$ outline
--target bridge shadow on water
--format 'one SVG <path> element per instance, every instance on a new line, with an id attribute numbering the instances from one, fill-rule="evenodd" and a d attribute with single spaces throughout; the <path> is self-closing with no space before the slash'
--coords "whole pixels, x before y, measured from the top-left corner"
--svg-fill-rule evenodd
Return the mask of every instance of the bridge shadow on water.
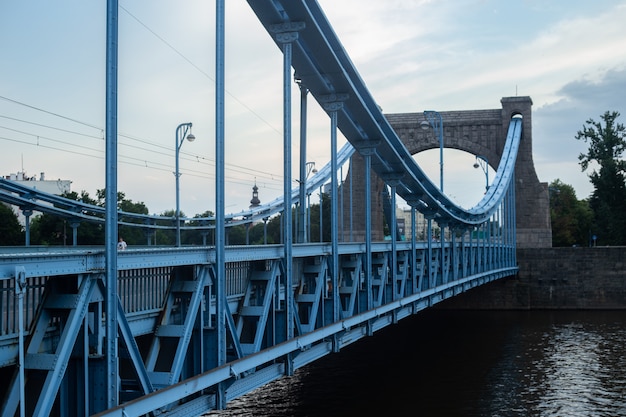
<path id="1" fill-rule="evenodd" d="M 613 382 L 622 372 L 620 367 L 626 357 L 608 346 L 621 346 L 626 339 L 625 312 L 573 311 L 470 311 L 430 309 L 327 357 L 297 371 L 295 375 L 274 382 L 230 403 L 227 410 L 211 413 L 206 416 L 348 416 L 352 415 L 375 416 L 409 415 L 434 416 L 624 415 L 626 404 L 623 398 L 626 383 Z M 586 368 L 593 369 L 589 356 L 596 353 L 606 370 L 585 375 Z M 570 378 L 565 384 L 555 383 L 554 375 L 568 369 L 581 377 Z M 555 362 L 554 357 L 564 352 L 568 359 Z M 562 341 L 563 329 L 567 340 Z"/>
<path id="2" fill-rule="evenodd" d="M 487 312 L 467 312 L 430 309 L 379 332 L 374 335 L 297 371 L 293 377 L 279 380 L 231 403 L 226 411 L 209 415 L 285 416 L 402 415 L 475 415 L 488 394 L 485 390 L 490 371 L 497 366 L 509 332 L 507 314 L 498 315 Z"/>

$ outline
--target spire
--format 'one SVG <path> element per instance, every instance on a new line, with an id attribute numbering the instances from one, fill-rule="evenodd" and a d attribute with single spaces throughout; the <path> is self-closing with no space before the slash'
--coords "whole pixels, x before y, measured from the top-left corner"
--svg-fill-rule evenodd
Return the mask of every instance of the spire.
<path id="1" fill-rule="evenodd" d="M 254 185 L 252 188 L 253 192 L 252 193 L 252 199 L 250 200 L 250 204 L 249 208 L 251 209 L 259 206 L 261 202 L 258 197 L 258 188 L 256 184 L 256 179 Z"/>

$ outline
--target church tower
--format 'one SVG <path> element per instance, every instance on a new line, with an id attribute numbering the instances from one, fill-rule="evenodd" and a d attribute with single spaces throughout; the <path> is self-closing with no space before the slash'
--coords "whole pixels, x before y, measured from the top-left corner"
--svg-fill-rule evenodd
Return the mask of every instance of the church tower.
<path id="1" fill-rule="evenodd" d="M 258 197 L 258 188 L 255 180 L 255 183 L 252 189 L 253 190 L 252 195 L 252 199 L 250 200 L 250 204 L 249 208 L 251 209 L 259 206 L 261 202 L 259 198 Z"/>

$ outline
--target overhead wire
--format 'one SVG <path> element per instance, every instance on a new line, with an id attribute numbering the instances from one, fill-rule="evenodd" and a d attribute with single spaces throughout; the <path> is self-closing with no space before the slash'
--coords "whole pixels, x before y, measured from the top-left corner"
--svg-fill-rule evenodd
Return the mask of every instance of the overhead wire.
<path id="1" fill-rule="evenodd" d="M 97 130 L 102 135 L 98 136 L 21 119 L 4 115 L 0 115 L 4 119 L 10 120 L 67 133 L 78 135 L 93 139 L 104 140 L 104 129 L 95 125 L 86 122 L 0 95 L 0 99 L 18 105 L 66 120 L 84 126 Z M 69 142 L 11 128 L 4 126 L 0 127 L 13 132 L 32 136 L 37 138 L 38 144 L 11 138 L 0 137 L 1 139 L 79 155 L 104 159 L 104 155 L 94 155 L 82 152 L 41 144 L 38 140 L 46 140 L 102 154 L 104 151 L 100 149 L 94 149 L 84 145 L 79 145 Z M 227 171 L 254 176 L 261 180 L 259 184 L 264 188 L 280 190 L 278 186 L 284 177 L 273 173 L 226 162 Z M 127 9 L 120 5 L 121 9 L 165 45 L 208 79 L 215 83 L 214 78 L 188 58 L 174 46 Z M 142 143 L 149 144 L 150 148 L 120 142 L 120 145 L 160 155 L 171 156 L 170 149 L 162 145 L 143 139 L 119 132 L 118 136 Z M 120 154 L 119 156 L 124 159 L 123 163 L 164 171 L 171 169 L 167 164 L 143 158 L 138 158 Z M 215 159 L 183 151 L 180 153 L 181 159 L 209 166 L 215 166 Z M 282 135 L 281 131 L 277 129 L 261 116 L 231 93 L 226 91 L 234 100 L 277 133 Z M 208 175 L 204 171 L 189 169 L 185 169 L 183 173 L 202 178 L 213 178 L 215 175 Z M 232 179 L 226 178 L 226 182 L 248 185 L 249 181 L 231 175 Z M 153 148 L 160 148 L 165 151 L 159 151 Z M 276 188 L 270 184 L 276 182 Z M 263 180 L 271 181 L 269 185 Z"/>

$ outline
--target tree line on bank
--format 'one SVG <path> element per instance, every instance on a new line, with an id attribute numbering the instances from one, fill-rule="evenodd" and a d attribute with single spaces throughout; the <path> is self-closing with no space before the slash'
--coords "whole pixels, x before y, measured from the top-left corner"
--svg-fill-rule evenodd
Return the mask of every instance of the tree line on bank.
<path id="1" fill-rule="evenodd" d="M 579 154 L 579 163 L 583 172 L 587 172 L 594 190 L 588 198 L 578 200 L 573 187 L 556 179 L 549 184 L 551 222 L 553 246 L 610 246 L 626 244 L 626 162 L 623 155 L 626 149 L 626 131 L 624 125 L 616 121 L 621 113 L 607 111 L 601 117 L 601 122 L 588 119 L 574 138 L 588 144 L 588 152 Z M 72 229 L 68 220 L 49 214 L 41 214 L 31 219 L 31 245 L 72 245 Z M 227 240 L 230 245 L 246 244 L 281 243 L 281 216 L 278 215 L 253 225 L 239 225 L 228 228 Z M 147 234 L 144 228 L 120 225 L 118 233 L 130 245 L 145 245 L 149 242 L 158 245 L 175 245 L 175 230 L 158 229 L 151 234 Z M 312 204 L 310 208 L 310 242 L 330 241 L 330 201 L 328 195 L 322 194 L 322 204 Z M 0 203 L 0 246 L 18 246 L 24 244 L 24 231 L 12 209 Z M 82 222 L 77 230 L 77 240 L 80 245 L 102 245 L 104 241 L 104 224 Z M 214 231 L 188 230 L 181 234 L 182 245 L 212 243 L 214 239 Z M 98 190 L 94 200 L 86 191 L 65 193 L 64 197 L 90 204 L 105 207 L 105 190 Z M 121 191 L 118 195 L 118 209 L 130 213 L 149 214 L 148 207 L 142 202 L 132 202 Z M 202 218 L 213 216 L 213 212 L 207 211 L 196 216 L 188 224 L 192 226 L 203 226 Z M 162 217 L 175 217 L 175 210 L 171 210 L 161 213 Z M 156 224 L 172 226 L 171 219 Z M 320 222 L 323 227 L 320 235 Z"/>
<path id="2" fill-rule="evenodd" d="M 32 217 L 30 223 L 30 244 L 48 246 L 69 246 L 73 244 L 73 232 L 70 220 L 51 214 L 44 213 Z M 263 222 L 227 227 L 227 244 L 232 245 L 278 243 L 282 242 L 281 227 L 281 215 L 276 215 Z M 168 226 L 173 229 L 151 229 L 126 225 L 119 225 L 118 234 L 129 245 L 160 245 L 173 246 L 176 241 L 175 223 L 171 220 L 175 215 L 175 210 L 168 210 L 160 214 L 163 220 L 156 220 L 155 225 Z M 25 238 L 24 228 L 10 206 L 0 203 L 0 246 L 24 246 Z M 322 194 L 322 213 L 321 222 L 324 227 L 320 236 L 320 204 L 311 204 L 310 209 L 311 226 L 309 242 L 330 241 L 330 200 L 328 195 Z M 77 244 L 82 245 L 104 245 L 105 231 L 104 223 L 82 221 L 77 229 Z M 214 229 L 209 229 L 181 230 L 181 244 L 187 245 L 214 244 Z M 63 193 L 62 197 L 88 204 L 105 207 L 105 189 L 97 190 L 95 200 L 85 191 Z M 126 197 L 124 192 L 118 192 L 117 209 L 127 213 L 149 214 L 149 208 L 142 202 L 134 202 Z M 211 210 L 196 215 L 186 222 L 186 226 L 199 227 L 207 226 L 207 218 L 215 215 Z M 297 214 L 294 209 L 293 217 L 295 220 Z M 182 211 L 180 217 L 187 217 Z M 124 220 L 130 223 L 134 220 Z"/>
<path id="3" fill-rule="evenodd" d="M 626 149 L 626 131 L 624 125 L 616 121 L 621 113 L 607 111 L 601 117 L 601 122 L 590 119 L 583 125 L 583 129 L 577 132 L 575 139 L 585 142 L 588 146 L 587 152 L 579 155 L 579 163 L 583 172 L 587 172 L 594 190 L 588 198 L 578 200 L 573 187 L 557 179 L 549 184 L 550 204 L 550 211 L 552 226 L 552 243 L 554 247 L 571 246 L 613 246 L 626 244 L 626 162 L 623 154 Z"/>

